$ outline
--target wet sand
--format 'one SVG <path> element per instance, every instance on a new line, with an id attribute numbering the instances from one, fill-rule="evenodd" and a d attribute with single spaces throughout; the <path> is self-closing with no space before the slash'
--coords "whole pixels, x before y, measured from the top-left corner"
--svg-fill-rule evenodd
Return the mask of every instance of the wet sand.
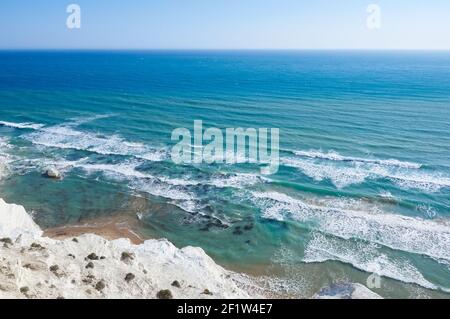
<path id="1" fill-rule="evenodd" d="M 135 231 L 132 225 L 137 224 L 138 221 L 127 215 L 120 215 L 109 217 L 97 218 L 94 220 L 87 220 L 78 224 L 52 228 L 44 230 L 43 236 L 60 240 L 72 237 L 77 237 L 84 234 L 95 234 L 109 240 L 113 240 L 123 238 L 128 238 L 134 244 L 141 244 L 148 238 L 144 238 Z"/>

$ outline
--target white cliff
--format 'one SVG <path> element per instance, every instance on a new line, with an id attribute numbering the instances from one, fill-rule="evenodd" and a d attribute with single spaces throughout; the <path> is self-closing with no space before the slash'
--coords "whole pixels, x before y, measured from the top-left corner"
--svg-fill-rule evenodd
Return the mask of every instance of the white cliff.
<path id="1" fill-rule="evenodd" d="M 172 296 L 174 298 L 249 298 L 249 294 L 241 288 L 246 279 L 238 274 L 230 272 L 219 266 L 200 248 L 188 247 L 179 249 L 166 240 L 149 240 L 140 245 L 134 245 L 127 239 L 110 241 L 96 235 L 88 234 L 63 240 L 58 240 L 42 237 L 42 232 L 22 206 L 8 204 L 0 199 L 0 298 L 152 298 Z"/>

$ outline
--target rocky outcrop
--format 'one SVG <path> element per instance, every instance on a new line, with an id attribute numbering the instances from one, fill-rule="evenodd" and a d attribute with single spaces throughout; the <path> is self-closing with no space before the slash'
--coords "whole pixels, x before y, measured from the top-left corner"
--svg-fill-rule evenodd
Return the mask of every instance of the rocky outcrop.
<path id="1" fill-rule="evenodd" d="M 55 168 L 49 168 L 44 172 L 44 176 L 48 178 L 55 179 L 61 179 L 62 177 L 61 173 Z"/>
<path id="2" fill-rule="evenodd" d="M 188 247 L 179 249 L 166 240 L 149 240 L 139 245 L 134 245 L 127 238 L 110 241 L 96 235 L 88 234 L 63 240 L 56 240 L 42 236 L 42 232 L 22 206 L 7 204 L 0 198 L 0 284 L 0 298 L 217 298 L 249 298 L 249 294 L 240 287 L 244 279 L 238 274 L 230 272 L 219 266 L 200 248 Z M 178 284 L 176 288 L 172 285 L 176 280 Z"/>

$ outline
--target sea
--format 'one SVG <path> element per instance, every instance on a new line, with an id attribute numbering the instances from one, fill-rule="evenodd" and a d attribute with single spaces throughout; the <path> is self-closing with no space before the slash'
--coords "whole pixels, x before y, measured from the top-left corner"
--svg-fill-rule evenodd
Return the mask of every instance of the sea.
<path id="1" fill-rule="evenodd" d="M 253 278 L 256 286 L 277 297 L 308 298 L 323 287 L 344 282 L 362 283 L 385 298 L 450 298 L 450 51 L 167 51 L 0 51 L 0 198 L 23 205 L 43 229 L 94 222 L 99 219 L 128 216 L 134 231 L 144 238 L 167 238 L 178 247 L 195 246 L 203 248 L 218 264 Z M 201 120 L 204 128 L 279 128 L 279 170 L 273 175 L 262 175 L 259 163 L 174 163 L 171 157 L 173 129 L 184 128 L 193 131 L 194 120 Z M 48 167 L 55 167 L 64 175 L 61 180 L 44 179 L 43 174 Z"/>

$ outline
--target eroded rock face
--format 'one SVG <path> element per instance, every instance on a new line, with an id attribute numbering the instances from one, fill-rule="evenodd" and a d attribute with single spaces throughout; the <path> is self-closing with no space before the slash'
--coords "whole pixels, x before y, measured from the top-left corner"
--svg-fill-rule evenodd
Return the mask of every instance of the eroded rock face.
<path id="1" fill-rule="evenodd" d="M 188 247 L 179 249 L 166 240 L 149 240 L 140 245 L 133 245 L 129 239 L 107 240 L 97 235 L 89 234 L 63 240 L 56 240 L 40 236 L 42 232 L 32 219 L 21 206 L 7 204 L 0 198 L 0 238 L 6 238 L 0 246 L 0 298 L 158 298 L 158 293 L 171 287 L 171 297 L 176 298 L 248 298 L 249 294 L 240 287 L 240 275 L 228 271 L 219 266 L 200 248 Z M 181 286 L 172 290 L 174 278 L 183 278 Z M 214 291 L 214 296 L 203 293 L 206 291 Z M 161 294 L 159 297 L 167 297 L 167 294 Z M 90 268 L 85 266 L 91 262 Z"/>
<path id="2" fill-rule="evenodd" d="M 382 299 L 382 297 L 377 294 L 366 287 L 360 284 L 356 283 L 337 283 L 321 289 L 313 298 L 316 299 Z"/>
<path id="3" fill-rule="evenodd" d="M 0 238 L 9 238 L 13 241 L 17 239 L 20 236 L 27 236 L 33 238 L 37 238 L 41 237 L 42 233 L 41 229 L 37 226 L 29 215 L 22 206 L 11 204 L 7 204 L 4 200 L 0 198 Z"/>

